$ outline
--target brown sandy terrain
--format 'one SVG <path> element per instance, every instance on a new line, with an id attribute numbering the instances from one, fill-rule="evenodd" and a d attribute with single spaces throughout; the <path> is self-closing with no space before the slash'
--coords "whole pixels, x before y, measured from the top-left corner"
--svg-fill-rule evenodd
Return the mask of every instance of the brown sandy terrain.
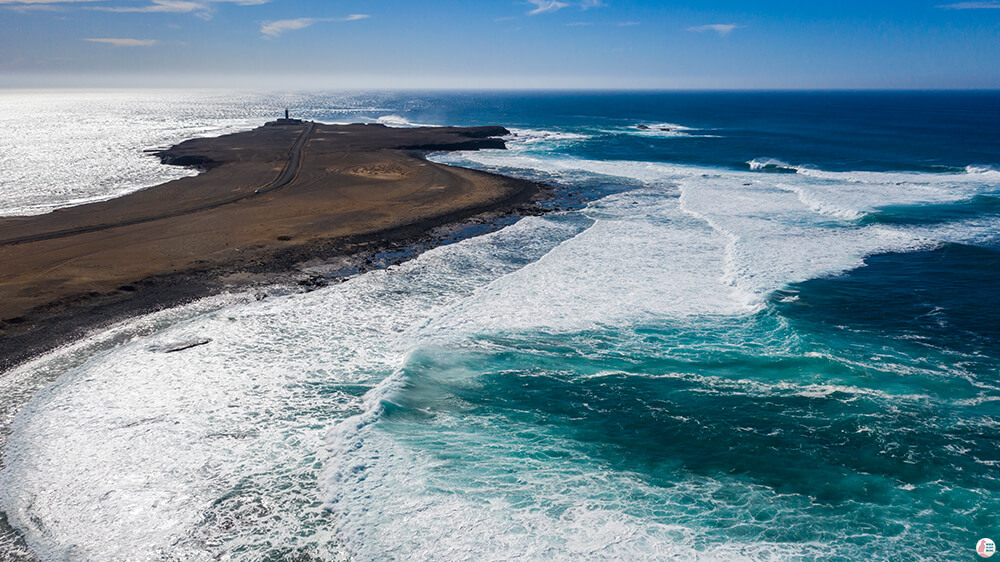
<path id="1" fill-rule="evenodd" d="M 427 151 L 503 147 L 500 127 L 396 129 L 377 125 L 339 126 L 281 121 L 251 131 L 217 138 L 189 140 L 159 154 L 166 163 L 200 166 L 206 172 L 107 201 L 59 210 L 42 216 L 0 218 L 0 370 L 110 317 L 154 309 L 227 288 L 245 272 L 288 271 L 297 261 L 351 252 L 374 243 L 414 239 L 431 228 L 486 211 L 517 207 L 539 193 L 537 184 L 485 173 L 435 164 L 422 158 Z"/>

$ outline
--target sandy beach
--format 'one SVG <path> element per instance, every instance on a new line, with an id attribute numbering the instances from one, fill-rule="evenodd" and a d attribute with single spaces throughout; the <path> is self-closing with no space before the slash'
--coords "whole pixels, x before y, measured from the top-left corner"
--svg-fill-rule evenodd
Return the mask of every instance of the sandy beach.
<path id="1" fill-rule="evenodd" d="M 94 328 L 139 313 L 177 304 L 210 294 L 260 284 L 309 281 L 296 264 L 420 242 L 429 230 L 483 213 L 510 213 L 540 195 L 541 187 L 533 183 L 426 161 L 427 152 L 504 147 L 502 127 L 450 128 L 390 128 L 380 125 L 327 125 L 293 121 L 276 121 L 249 132 L 186 141 L 157 154 L 167 164 L 199 167 L 205 172 L 104 202 L 62 209 L 40 216 L 3 218 L 0 228 L 0 338 L 0 370 L 8 368 Z"/>

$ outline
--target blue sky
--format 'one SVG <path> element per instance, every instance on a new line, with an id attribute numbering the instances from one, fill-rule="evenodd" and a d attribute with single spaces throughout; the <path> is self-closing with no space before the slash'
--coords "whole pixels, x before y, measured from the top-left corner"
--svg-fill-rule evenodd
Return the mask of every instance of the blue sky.
<path id="1" fill-rule="evenodd" d="M 1000 0 L 800 1 L 751 2 L 730 0 L 674 1 L 600 0 L 161 0 L 0 0 L 0 87 L 73 86 L 101 87 L 194 86 L 293 89 L 328 88 L 600 88 L 715 89 L 1000 88 Z"/>

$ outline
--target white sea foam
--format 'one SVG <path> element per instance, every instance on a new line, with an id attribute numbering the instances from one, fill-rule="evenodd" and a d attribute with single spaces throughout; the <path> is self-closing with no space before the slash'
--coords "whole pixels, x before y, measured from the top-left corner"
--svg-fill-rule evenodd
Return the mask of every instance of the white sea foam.
<path id="1" fill-rule="evenodd" d="M 662 122 L 660 123 L 646 123 L 622 128 L 608 129 L 601 129 L 601 132 L 608 134 L 625 134 L 643 137 L 664 138 L 717 138 L 719 135 L 707 133 L 702 130 L 673 123 Z"/>
<path id="2" fill-rule="evenodd" d="M 995 178 L 1000 179 L 1000 171 L 995 168 L 991 166 L 982 166 L 970 165 L 966 167 L 966 174 L 976 174 L 989 175 Z"/>
<path id="3" fill-rule="evenodd" d="M 325 290 L 228 308 L 157 330 L 66 371 L 55 385 L 35 396 L 15 418 L 4 454 L 4 468 L 0 475 L 0 505 L 34 550 L 46 558 L 153 560 L 162 553 L 189 560 L 215 559 L 239 545 L 246 554 L 264 557 L 270 543 L 326 559 L 339 557 L 338 539 L 330 534 L 328 516 L 319 504 L 318 474 L 324 431 L 336 420 L 372 408 L 358 393 L 376 385 L 402 366 L 416 330 L 445 307 L 493 279 L 523 265 L 582 228 L 573 222 L 531 218 L 501 232 L 434 250 L 391 270 L 375 271 Z M 167 355 L 150 350 L 160 343 L 211 336 L 210 344 Z"/>
<path id="4" fill-rule="evenodd" d="M 856 218 L 882 207 L 946 203 L 964 200 L 981 193 L 988 193 L 1000 189 L 1000 183 L 994 182 L 989 174 L 925 174 L 886 172 L 825 172 L 802 168 L 798 172 L 804 179 L 783 177 L 776 183 L 779 187 L 797 192 L 804 204 L 820 213 L 849 219 Z"/>
<path id="5" fill-rule="evenodd" d="M 762 534 L 716 547 L 699 523 L 722 511 L 736 518 L 750 506 L 790 506 L 770 489 L 682 474 L 675 492 L 664 492 L 627 473 L 608 470 L 559 439 L 531 427 L 500 428 L 485 416 L 471 429 L 466 417 L 422 412 L 435 417 L 423 437 L 456 455 L 450 460 L 419 447 L 420 423 L 395 434 L 382 426 L 384 404 L 413 389 L 406 368 L 428 356 L 444 365 L 434 376 L 472 377 L 441 359 L 475 344 L 475 336 L 524 331 L 575 332 L 600 326 L 724 317 L 740 321 L 761 307 L 771 292 L 789 283 L 857 267 L 872 252 L 918 248 L 970 232 L 969 228 L 866 226 L 854 219 L 881 206 L 967 197 L 989 187 L 979 174 L 948 176 L 850 174 L 840 177 L 808 173 L 778 176 L 642 162 L 620 162 L 550 157 L 524 152 L 479 151 L 439 159 L 561 179 L 611 178 L 636 189 L 599 200 L 579 212 L 527 218 L 499 232 L 436 249 L 390 270 L 372 272 L 320 291 L 232 306 L 162 326 L 68 368 L 62 378 L 30 401 L 13 420 L 0 474 L 0 504 L 37 553 L 49 558 L 143 560 L 167 555 L 191 560 L 225 558 L 238 546 L 249 557 L 268 555 L 269 543 L 319 558 L 395 556 L 409 559 L 532 558 L 814 558 L 828 551 L 816 545 L 775 543 Z M 860 392 L 847 385 L 755 386 L 736 381 L 735 386 L 817 399 Z M 207 336 L 212 343 L 173 354 L 153 353 L 152 345 Z M 490 478 L 447 466 L 488 451 Z M 514 453 L 526 450 L 552 451 L 542 462 Z M 983 236 L 996 234 L 998 225 L 986 219 L 979 227 Z M 733 500 L 712 499 L 723 485 Z M 555 136 L 537 143 L 573 141 Z"/>
<path id="6" fill-rule="evenodd" d="M 508 150 L 516 150 L 519 145 L 532 145 L 527 148 L 538 148 L 534 145 L 545 144 L 545 145 L 578 142 L 591 138 L 590 135 L 565 131 L 516 128 L 510 128 L 511 135 L 504 137 L 508 144 Z"/>
<path id="7" fill-rule="evenodd" d="M 441 396 L 445 408 L 429 408 L 415 420 L 391 420 L 388 427 L 376 423 L 384 404 L 393 402 L 396 391 L 424 396 L 436 387 L 422 388 L 418 381 L 412 385 L 377 388 L 368 395 L 371 409 L 337 426 L 329 437 L 330 456 L 325 475 L 329 492 L 327 507 L 334 513 L 338 535 L 352 556 L 364 559 L 383 557 L 418 560 L 458 560 L 479 559 L 778 560 L 852 554 L 852 542 L 836 540 L 790 543 L 773 540 L 773 522 L 780 521 L 783 528 L 815 529 L 817 518 L 806 495 L 782 494 L 769 487 L 722 476 L 694 474 L 678 468 L 668 487 L 660 487 L 631 472 L 610 470 L 607 465 L 580 452 L 577 441 L 541 426 L 481 415 L 467 416 L 458 398 Z M 756 381 L 727 381 L 690 375 L 725 394 L 773 395 L 783 394 L 819 400 L 896 399 L 868 389 L 838 385 L 761 384 Z M 424 347 L 414 362 L 433 364 L 431 378 L 476 384 L 477 374 L 449 364 L 459 349 Z M 712 521 L 741 527 L 741 538 L 721 541 L 712 536 Z M 903 545 L 907 537 L 895 537 Z"/>
<path id="8" fill-rule="evenodd" d="M 726 239 L 703 223 L 684 215 L 675 197 L 665 196 L 662 190 L 647 190 L 609 197 L 591 206 L 585 213 L 595 220 L 591 227 L 561 244 L 539 260 L 486 286 L 458 306 L 435 319 L 429 328 L 466 333 L 535 329 L 573 331 L 649 317 L 734 314 L 743 310 L 723 281 Z"/>
<path id="9" fill-rule="evenodd" d="M 695 130 L 693 128 L 674 123 L 666 122 L 655 122 L 653 123 L 643 123 L 642 125 L 649 128 L 645 130 L 658 130 L 669 129 L 673 131 L 688 131 Z M 637 125 L 635 128 L 639 130 L 643 130 L 645 129 L 638 129 Z"/>
<path id="10" fill-rule="evenodd" d="M 543 154 L 529 154 L 499 150 L 481 150 L 483 151 L 443 154 L 435 154 L 432 159 L 438 162 L 508 171 L 513 174 L 528 172 L 548 177 L 553 181 L 562 181 L 569 182 L 583 180 L 589 177 L 598 176 L 628 181 L 638 186 L 662 186 L 700 171 L 694 168 L 655 162 L 631 161 L 608 161 L 562 157 L 554 157 Z"/>
<path id="11" fill-rule="evenodd" d="M 692 559 L 717 560 L 779 560 L 822 552 L 820 545 L 782 543 L 753 539 L 706 547 L 696 521 L 755 506 L 767 507 L 770 493 L 763 488 L 729 487 L 716 480 L 679 477 L 681 483 L 667 499 L 659 490 L 626 473 L 615 473 L 593 465 L 558 439 L 540 434 L 533 428 L 515 428 L 501 433 L 471 432 L 458 419 L 435 419 L 438 444 L 471 460 L 488 450 L 492 461 L 480 464 L 474 480 L 463 480 L 464 471 L 444 460 L 400 443 L 374 425 L 349 423 L 350 431 L 335 433 L 329 466 L 330 508 L 336 516 L 338 533 L 353 556 L 364 559 L 389 557 L 411 560 L 587 559 L 632 560 Z M 741 492 L 732 504 L 710 499 L 722 489 Z M 529 443 L 518 437 L 518 430 L 535 436 Z M 626 498 L 648 498 L 648 504 L 633 504 Z M 665 513 L 673 513 L 676 523 L 662 522 Z M 531 489 L 531 496 L 516 501 L 524 488 Z M 537 451 L 536 455 L 523 456 L 524 451 Z M 410 427 L 419 437 L 422 428 Z"/>
<path id="12" fill-rule="evenodd" d="M 783 161 L 772 158 L 757 158 L 748 162 L 750 169 L 755 171 L 770 170 L 795 171 L 798 169 Z"/>
<path id="13" fill-rule="evenodd" d="M 742 295 L 744 304 L 758 307 L 771 292 L 787 284 L 860 266 L 864 257 L 875 252 L 908 250 L 926 246 L 928 242 L 903 232 L 878 226 L 852 227 L 817 220 L 815 212 L 802 205 L 795 194 L 761 184 L 746 185 L 721 178 L 687 180 L 680 183 L 682 209 L 705 221 L 728 238 L 724 279 Z"/>
<path id="14" fill-rule="evenodd" d="M 930 173 L 883 171 L 828 171 L 802 165 L 794 165 L 775 158 L 756 158 L 747 162 L 752 171 L 777 171 L 794 172 L 800 176 L 825 181 L 827 186 L 833 186 L 840 190 L 856 185 L 864 186 L 865 190 L 882 189 L 882 194 L 872 194 L 870 206 L 889 204 L 905 204 L 909 202 L 937 202 L 965 198 L 970 192 L 987 190 L 991 187 L 995 190 L 1000 188 L 1000 172 L 986 166 L 967 166 L 965 173 Z"/>
<path id="15" fill-rule="evenodd" d="M 392 114 L 386 115 L 377 118 L 375 122 L 391 127 L 404 128 L 436 126 L 435 125 L 429 124 L 415 123 L 404 117 L 397 114 Z"/>
<path id="16" fill-rule="evenodd" d="M 831 193 L 825 193 L 817 189 L 818 186 L 807 184 L 803 182 L 775 182 L 775 187 L 795 193 L 802 204 L 816 213 L 842 219 L 853 220 L 863 217 L 873 207 L 861 201 L 853 201 L 848 198 L 839 196 L 841 190 L 837 190 L 836 196 L 830 198 Z M 870 193 L 862 193 L 863 198 Z"/>
<path id="17" fill-rule="evenodd" d="M 835 181 L 845 184 L 860 184 L 908 187 L 913 190 L 955 189 L 960 190 L 964 188 L 982 188 L 987 186 L 998 187 L 997 182 L 1000 178 L 1000 172 L 986 171 L 959 173 L 930 173 L 908 172 L 878 171 L 828 171 L 803 166 L 795 167 L 797 174 L 812 178 Z"/>
<path id="18" fill-rule="evenodd" d="M 913 227 L 865 226 L 853 224 L 857 219 L 884 206 L 954 202 L 997 189 L 994 184 L 975 174 L 929 174 L 878 172 L 818 172 L 814 171 L 763 178 L 752 172 L 731 172 L 650 162 L 594 160 L 509 154 L 499 151 L 482 151 L 454 157 L 452 161 L 515 173 L 531 172 L 556 181 L 571 182 L 594 176 L 617 178 L 648 188 L 660 188 L 660 196 L 671 193 L 669 186 L 680 187 L 680 209 L 703 221 L 725 239 L 723 282 L 738 294 L 740 303 L 753 309 L 760 306 L 768 294 L 786 284 L 857 267 L 872 253 L 920 249 L 945 241 L 990 239 L 997 235 L 995 221 L 984 219 L 972 224 Z M 667 267 L 661 273 L 690 298 L 669 312 L 711 310 L 712 305 L 700 310 L 699 287 L 709 287 L 699 274 L 711 270 L 718 252 L 703 248 L 715 235 L 697 232 L 672 215 L 677 201 L 659 196 L 651 206 L 645 197 L 637 208 L 622 207 L 618 215 L 602 213 L 633 194 L 604 200 L 585 211 L 599 219 L 592 229 L 531 267 L 540 268 L 567 251 L 566 270 L 555 272 L 536 298 L 550 299 L 582 321 L 608 311 L 581 304 L 579 312 L 564 301 L 574 294 L 565 280 L 582 279 L 581 301 L 631 289 L 616 285 L 622 271 L 644 287 L 657 284 L 657 275 L 637 275 L 631 269 L 644 262 L 641 256 L 657 256 L 647 263 L 683 264 L 684 275 Z M 646 296 L 635 300 L 647 303 L 632 312 L 667 312 L 667 305 Z M 621 246 L 595 243 L 600 239 L 629 241 Z M 585 250 L 570 258 L 568 253 L 578 244 Z M 704 259 L 705 267 L 696 269 L 692 260 Z M 726 291 L 705 291 L 719 299 Z M 545 315 L 528 315 L 534 321 L 540 321 Z M 666 257 L 673 247 L 678 254 Z M 657 221 L 642 220 L 652 215 Z"/>
<path id="19" fill-rule="evenodd" d="M 691 136 L 691 128 L 673 123 L 648 123 L 641 126 L 636 126 L 626 129 L 629 134 L 650 137 L 659 137 L 663 138 Z"/>

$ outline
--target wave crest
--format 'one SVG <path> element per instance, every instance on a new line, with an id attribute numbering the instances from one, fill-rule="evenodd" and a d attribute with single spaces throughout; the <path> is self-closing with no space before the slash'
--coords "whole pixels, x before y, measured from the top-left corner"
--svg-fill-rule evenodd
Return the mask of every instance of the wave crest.
<path id="1" fill-rule="evenodd" d="M 799 171 L 799 168 L 778 159 L 770 158 L 756 158 L 747 162 L 751 171 L 790 172 L 794 173 Z"/>

